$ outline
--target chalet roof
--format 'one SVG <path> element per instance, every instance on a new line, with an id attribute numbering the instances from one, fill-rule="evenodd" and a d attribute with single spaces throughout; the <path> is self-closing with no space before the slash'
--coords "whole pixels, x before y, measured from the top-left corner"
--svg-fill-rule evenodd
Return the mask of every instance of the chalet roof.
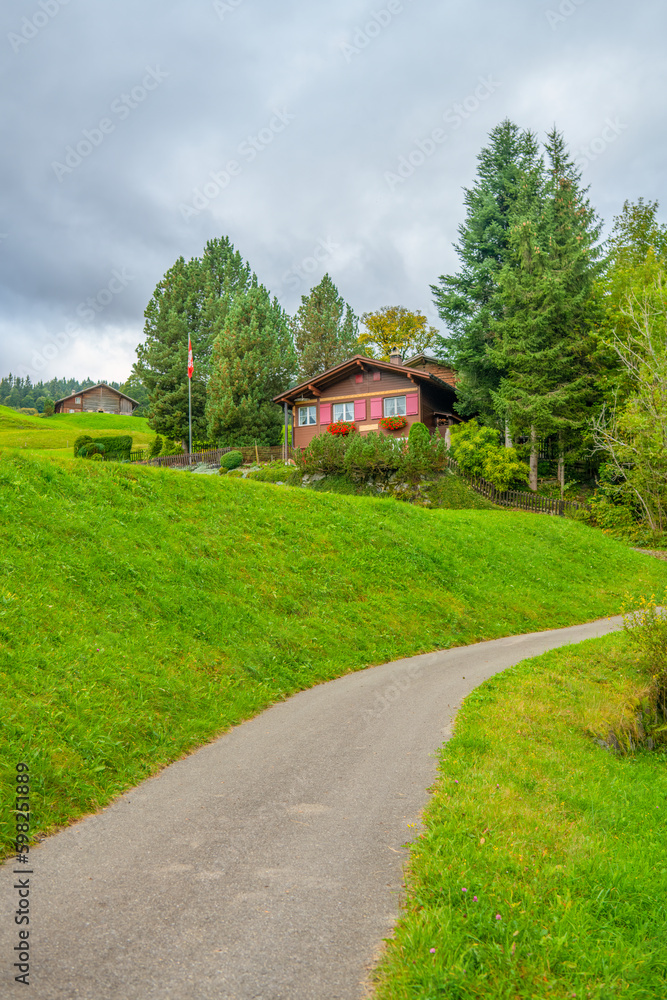
<path id="1" fill-rule="evenodd" d="M 356 355 L 349 359 L 331 368 L 319 375 L 290 388 L 284 392 L 276 396 L 273 401 L 277 403 L 286 403 L 293 402 L 305 393 L 316 396 L 324 388 L 344 377 L 352 371 L 359 370 L 377 369 L 406 375 L 410 380 L 416 383 L 433 383 L 446 388 L 451 392 L 455 391 L 451 384 L 430 373 L 404 365 L 398 365 L 360 355 Z"/>
<path id="2" fill-rule="evenodd" d="M 62 398 L 55 401 L 54 405 L 84 394 L 98 388 L 104 388 L 128 400 L 136 406 L 142 405 L 139 402 L 106 383 L 97 383 L 99 384 L 75 391 Z"/>

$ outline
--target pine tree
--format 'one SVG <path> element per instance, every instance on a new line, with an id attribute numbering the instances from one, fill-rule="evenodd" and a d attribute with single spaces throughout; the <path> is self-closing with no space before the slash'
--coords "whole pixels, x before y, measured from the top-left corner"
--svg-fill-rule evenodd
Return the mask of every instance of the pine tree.
<path id="1" fill-rule="evenodd" d="M 519 195 L 512 215 L 507 258 L 497 280 L 504 311 L 493 323 L 494 347 L 487 350 L 490 359 L 503 373 L 498 388 L 491 393 L 498 414 L 509 415 L 515 428 L 530 432 L 530 488 L 537 489 L 537 448 L 538 436 L 559 433 L 559 482 L 564 488 L 564 458 L 568 435 L 581 429 L 591 414 L 595 396 L 588 315 L 591 296 L 598 266 L 600 224 L 580 184 L 580 176 L 568 155 L 562 135 L 554 129 L 548 134 L 546 170 L 540 162 L 522 174 Z"/>
<path id="2" fill-rule="evenodd" d="M 473 187 L 465 190 L 466 220 L 459 228 L 459 242 L 454 246 L 461 262 L 460 270 L 454 275 L 440 276 L 438 284 L 431 287 L 439 314 L 448 328 L 443 352 L 459 373 L 457 409 L 463 414 L 478 414 L 490 423 L 498 422 L 491 393 L 498 388 L 503 372 L 489 357 L 487 350 L 492 338 L 492 323 L 501 316 L 503 307 L 498 284 L 499 275 L 507 260 L 510 223 L 519 193 L 519 178 L 534 167 L 538 157 L 538 148 L 535 136 L 506 119 L 490 133 L 488 146 L 482 149 L 478 157 L 477 177 Z"/>
<path id="3" fill-rule="evenodd" d="M 214 340 L 206 410 L 209 436 L 222 446 L 231 445 L 239 446 L 253 444 L 274 445 L 280 443 L 283 418 L 281 409 L 271 400 L 290 384 L 296 372 L 297 360 L 290 333 L 288 319 L 276 299 L 271 300 L 265 288 L 255 285 L 243 294 L 237 294 Z"/>
<path id="4" fill-rule="evenodd" d="M 145 342 L 137 348 L 137 360 L 130 376 L 144 384 L 149 396 L 149 424 L 158 434 L 186 443 L 188 436 L 188 384 L 187 367 L 188 337 L 191 341 L 195 363 L 192 381 L 192 428 L 194 437 L 202 439 L 206 437 L 206 392 L 213 341 L 236 296 L 245 292 L 257 280 L 248 265 L 226 237 L 209 241 L 201 258 L 194 258 L 187 262 L 181 256 L 159 282 L 145 311 Z"/>
<path id="5" fill-rule="evenodd" d="M 299 380 L 304 381 L 346 360 L 354 353 L 358 331 L 358 318 L 346 303 L 327 273 L 320 283 L 311 290 L 308 296 L 301 296 L 301 305 L 290 324 L 298 356 Z"/>

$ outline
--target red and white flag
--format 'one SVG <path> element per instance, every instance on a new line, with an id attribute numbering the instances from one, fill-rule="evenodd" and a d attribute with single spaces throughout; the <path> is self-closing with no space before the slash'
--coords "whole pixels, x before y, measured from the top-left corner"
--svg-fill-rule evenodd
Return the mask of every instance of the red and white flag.
<path id="1" fill-rule="evenodd" d="M 187 369 L 189 378 L 192 378 L 193 372 L 193 356 L 191 342 L 189 337 L 188 348 L 188 367 Z"/>

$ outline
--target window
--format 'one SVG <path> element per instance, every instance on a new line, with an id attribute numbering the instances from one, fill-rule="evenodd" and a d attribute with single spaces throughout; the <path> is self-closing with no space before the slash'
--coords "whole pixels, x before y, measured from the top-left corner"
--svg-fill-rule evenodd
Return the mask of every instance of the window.
<path id="1" fill-rule="evenodd" d="M 350 422 L 354 421 L 354 406 L 353 402 L 347 402 L 343 403 L 337 403 L 333 405 L 333 418 L 334 422 L 341 420 Z"/>
<path id="2" fill-rule="evenodd" d="M 406 416 L 406 397 L 404 396 L 384 398 L 384 417 L 399 416 Z"/>
<path id="3" fill-rule="evenodd" d="M 317 421 L 316 416 L 316 406 L 303 406 L 298 408 L 298 422 L 299 426 L 304 426 L 315 425 Z"/>
<path id="4" fill-rule="evenodd" d="M 81 397 L 76 397 L 75 400 L 76 405 L 81 403 Z"/>
<path id="5" fill-rule="evenodd" d="M 373 381 L 377 381 L 381 380 L 381 372 L 379 371 L 374 371 L 373 374 Z"/>
<path id="6" fill-rule="evenodd" d="M 355 376 L 355 384 L 359 384 L 363 382 L 363 373 L 357 373 Z"/>

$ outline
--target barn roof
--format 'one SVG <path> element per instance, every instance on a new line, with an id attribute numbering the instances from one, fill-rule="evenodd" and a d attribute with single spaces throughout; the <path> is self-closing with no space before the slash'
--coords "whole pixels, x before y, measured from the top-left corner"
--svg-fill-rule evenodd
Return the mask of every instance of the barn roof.
<path id="1" fill-rule="evenodd" d="M 104 388 L 130 401 L 136 406 L 142 405 L 139 402 L 106 383 L 99 383 L 95 385 L 87 387 L 84 389 L 77 390 L 55 401 L 54 405 L 84 394 L 98 388 Z"/>

